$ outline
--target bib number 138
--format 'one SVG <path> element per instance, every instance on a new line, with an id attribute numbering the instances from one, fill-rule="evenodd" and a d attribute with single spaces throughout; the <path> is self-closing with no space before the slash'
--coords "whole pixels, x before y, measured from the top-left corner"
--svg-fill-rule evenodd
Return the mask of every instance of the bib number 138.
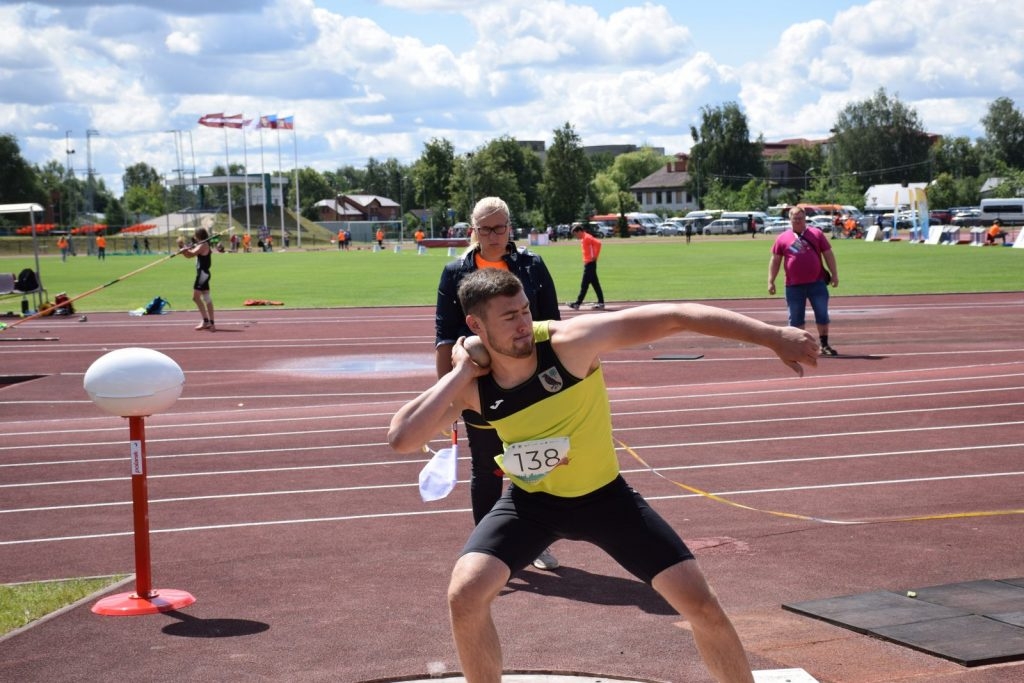
<path id="1" fill-rule="evenodd" d="M 501 468 L 510 475 L 530 483 L 538 481 L 567 459 L 569 448 L 569 437 L 558 437 L 549 439 L 521 442 L 509 445 L 503 454 L 494 458 Z"/>

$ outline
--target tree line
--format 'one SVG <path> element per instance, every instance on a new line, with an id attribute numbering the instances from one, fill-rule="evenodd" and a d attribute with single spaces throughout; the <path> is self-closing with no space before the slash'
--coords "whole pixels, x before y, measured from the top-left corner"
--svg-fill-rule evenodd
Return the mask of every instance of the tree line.
<path id="1" fill-rule="evenodd" d="M 986 135 L 978 139 L 930 136 L 916 111 L 882 88 L 864 101 L 851 103 L 837 114 L 826 143 L 790 146 L 782 158 L 801 172 L 802 187 L 773 188 L 763 150 L 763 135 L 752 140 L 744 111 L 734 102 L 701 108 L 700 123 L 691 127 L 688 192 L 702 207 L 740 210 L 765 209 L 772 203 L 833 203 L 863 206 L 865 189 L 874 184 L 929 181 L 929 205 L 936 208 L 979 204 L 981 187 L 988 178 L 1002 179 L 990 196 L 1024 195 L 1024 117 L 1011 98 L 1001 97 L 990 103 L 981 121 Z M 457 154 L 450 140 L 435 137 L 425 142 L 420 157 L 410 164 L 369 158 L 364 168 L 347 165 L 326 172 L 307 167 L 297 170 L 301 212 L 307 219 L 318 220 L 316 202 L 342 195 L 366 194 L 388 197 L 401 204 L 408 225 L 416 226 L 424 208 L 433 214 L 435 226 L 466 219 L 476 198 L 494 194 L 507 200 L 516 226 L 539 226 L 572 222 L 596 213 L 623 213 L 639 208 L 630 187 L 672 160 L 649 147 L 617 156 L 585 153 L 583 142 L 569 121 L 555 130 L 544 160 L 513 137 L 501 136 L 468 153 Z M 107 225 L 123 227 L 163 213 L 201 205 L 222 208 L 227 204 L 226 188 L 202 188 L 202 197 L 189 185 L 165 185 L 158 171 L 142 161 L 127 168 L 123 176 L 124 195 L 118 198 L 96 177 L 81 178 L 56 159 L 37 167 L 23 160 L 15 136 L 0 134 L 0 203 L 37 202 L 50 210 L 55 223 L 68 226 L 94 221 L 90 213 L 104 214 Z M 214 167 L 212 175 L 244 174 L 242 164 Z M 232 187 L 232 202 L 239 207 L 245 194 L 242 187 Z M 295 207 L 295 183 L 290 181 L 286 207 Z M 282 174 L 294 178 L 294 169 Z"/>

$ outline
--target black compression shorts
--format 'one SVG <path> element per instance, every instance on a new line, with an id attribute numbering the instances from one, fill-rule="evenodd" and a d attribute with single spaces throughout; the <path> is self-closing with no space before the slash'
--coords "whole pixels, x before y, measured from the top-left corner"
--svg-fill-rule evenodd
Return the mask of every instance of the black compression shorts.
<path id="1" fill-rule="evenodd" d="M 543 493 L 529 493 L 512 485 L 473 531 L 461 553 L 478 552 L 494 556 L 506 564 L 513 573 L 527 566 L 542 551 L 559 538 L 587 541 L 601 548 L 633 575 L 648 583 L 662 571 L 680 562 L 694 557 L 679 535 L 650 507 L 646 501 L 619 476 L 604 487 L 580 497 L 565 498 Z"/>

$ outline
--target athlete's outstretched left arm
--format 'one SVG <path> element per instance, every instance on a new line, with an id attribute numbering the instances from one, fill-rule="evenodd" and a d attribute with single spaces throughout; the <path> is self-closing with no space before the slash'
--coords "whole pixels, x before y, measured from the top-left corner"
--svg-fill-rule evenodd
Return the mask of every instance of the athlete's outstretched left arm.
<path id="1" fill-rule="evenodd" d="M 569 354 L 559 353 L 560 358 L 594 359 L 604 352 L 650 342 L 674 334 L 686 331 L 761 345 L 775 352 L 783 362 L 798 374 L 803 375 L 803 366 L 816 366 L 820 345 L 811 333 L 796 328 L 771 325 L 748 316 L 721 308 L 693 303 L 665 303 L 640 306 L 609 314 L 581 316 L 552 324 L 552 340 L 557 350 L 569 345 Z"/>

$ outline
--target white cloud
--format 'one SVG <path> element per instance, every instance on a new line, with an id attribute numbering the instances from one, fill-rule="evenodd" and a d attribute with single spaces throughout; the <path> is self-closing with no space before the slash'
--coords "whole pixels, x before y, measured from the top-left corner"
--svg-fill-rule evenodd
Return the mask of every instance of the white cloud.
<path id="1" fill-rule="evenodd" d="M 164 171 L 177 165 L 167 130 L 191 131 L 200 172 L 223 160 L 223 133 L 197 127 L 196 118 L 209 112 L 295 113 L 301 164 L 324 168 L 393 156 L 409 164 L 431 137 L 448 138 L 462 153 L 500 135 L 551 141 L 551 131 L 570 121 L 586 144 L 649 142 L 675 152 L 687 149 L 689 128 L 699 122 L 701 107 L 736 100 L 747 114 L 752 132 L 771 138 L 824 136 L 844 106 L 870 97 L 881 86 L 916 110 L 929 131 L 977 137 L 987 104 L 999 96 L 1019 97 L 1024 90 L 1024 6 L 999 0 L 850 0 L 842 11 L 782 27 L 776 34 L 736 22 L 735 40 L 763 44 L 754 61 L 735 68 L 729 43 L 694 46 L 703 22 L 739 19 L 733 7 L 682 8 L 673 3 L 595 1 L 592 6 L 560 0 L 504 0 L 498 4 L 461 0 L 381 0 L 362 7 L 383 9 L 379 17 L 355 16 L 343 0 L 183 0 L 171 4 L 163 0 L 46 0 L 0 7 L 4 38 L 0 43 L 0 128 L 17 135 L 27 158 L 43 164 L 62 148 L 66 129 L 81 139 L 87 127 L 101 130 L 94 167 L 115 169 L 142 159 Z M 410 16 L 435 30 L 396 30 L 390 21 L 398 11 Z M 447 27 L 457 27 L 461 35 L 442 40 Z"/>
<path id="2" fill-rule="evenodd" d="M 191 55 L 199 54 L 201 50 L 201 41 L 198 33 L 186 33 L 179 31 L 173 31 L 166 37 L 165 44 L 170 52 Z"/>

